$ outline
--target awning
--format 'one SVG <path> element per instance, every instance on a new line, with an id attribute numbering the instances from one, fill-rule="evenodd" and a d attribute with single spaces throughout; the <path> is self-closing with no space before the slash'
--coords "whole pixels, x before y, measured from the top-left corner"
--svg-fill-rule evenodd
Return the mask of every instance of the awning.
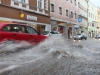
<path id="1" fill-rule="evenodd" d="M 81 26 L 77 25 L 74 25 L 74 28 L 79 28 Z"/>

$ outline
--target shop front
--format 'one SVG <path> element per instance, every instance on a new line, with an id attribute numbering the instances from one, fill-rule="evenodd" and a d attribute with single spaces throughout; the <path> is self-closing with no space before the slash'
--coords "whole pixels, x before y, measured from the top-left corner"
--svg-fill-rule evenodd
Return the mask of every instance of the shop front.
<path id="1" fill-rule="evenodd" d="M 48 25 L 51 26 L 50 23 L 50 18 L 49 11 L 46 12 L 46 14 L 42 14 L 38 13 L 35 12 L 35 13 L 31 11 L 22 10 L 15 8 L 7 7 L 2 5 L 1 7 L 0 5 L 0 9 L 2 9 L 2 12 L 0 12 L 0 22 L 9 22 L 16 23 L 25 24 L 29 25 L 33 27 L 37 30 L 41 32 L 44 30 L 46 30 Z M 9 10 L 9 12 L 4 12 L 7 10 Z"/>
<path id="2" fill-rule="evenodd" d="M 67 30 L 68 34 L 68 39 L 71 39 L 73 35 L 72 26 L 72 24 L 71 23 L 67 23 L 68 31 Z"/>
<path id="3" fill-rule="evenodd" d="M 66 23 L 59 21 L 58 21 L 54 20 L 56 21 L 52 20 L 51 23 L 51 31 L 58 31 L 63 35 L 64 34 L 64 30 Z"/>
<path id="4" fill-rule="evenodd" d="M 76 36 L 79 32 L 80 34 L 80 26 L 76 24 L 74 26 L 74 30 L 76 32 L 74 32 Z"/>
<path id="5" fill-rule="evenodd" d="M 58 30 L 63 36 L 64 30 L 64 23 L 62 22 L 57 22 L 58 26 Z"/>

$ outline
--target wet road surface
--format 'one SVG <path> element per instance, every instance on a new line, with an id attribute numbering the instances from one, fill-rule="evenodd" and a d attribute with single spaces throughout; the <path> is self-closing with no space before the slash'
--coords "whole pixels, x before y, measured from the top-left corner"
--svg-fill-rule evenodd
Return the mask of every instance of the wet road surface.
<path id="1" fill-rule="evenodd" d="M 6 47 L 0 48 L 0 75 L 100 75 L 100 44 L 100 40 L 90 39 L 80 41 L 68 40 L 65 39 L 60 37 L 51 37 L 51 38 L 43 42 L 37 46 L 33 47 L 29 49 L 23 49 L 17 50 L 17 47 L 19 47 L 23 44 L 11 44 L 4 46 Z"/>

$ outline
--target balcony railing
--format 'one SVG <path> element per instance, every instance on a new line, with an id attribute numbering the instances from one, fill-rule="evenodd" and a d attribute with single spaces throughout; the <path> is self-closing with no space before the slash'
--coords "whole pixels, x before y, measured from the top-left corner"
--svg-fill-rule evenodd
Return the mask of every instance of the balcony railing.
<path id="1" fill-rule="evenodd" d="M 35 6 L 29 5 L 28 3 L 24 3 L 20 1 L 11 0 L 11 6 L 16 7 L 16 8 L 20 8 L 20 9 L 28 10 L 28 11 L 36 12 L 36 13 L 42 13 L 42 14 L 45 14 L 45 11 L 47 11 L 47 8 L 43 9 Z M 45 9 L 46 9 L 46 10 Z"/>

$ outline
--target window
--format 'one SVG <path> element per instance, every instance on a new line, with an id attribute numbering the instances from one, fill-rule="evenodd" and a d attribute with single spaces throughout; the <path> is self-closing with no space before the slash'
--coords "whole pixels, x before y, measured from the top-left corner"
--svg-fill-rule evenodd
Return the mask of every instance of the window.
<path id="1" fill-rule="evenodd" d="M 72 0 L 69 1 L 72 3 Z"/>
<path id="2" fill-rule="evenodd" d="M 100 11 L 99 10 L 98 15 L 100 15 Z"/>
<path id="3" fill-rule="evenodd" d="M 22 8 L 29 9 L 29 5 L 27 4 L 29 4 L 29 0 L 11 0 L 11 6 L 17 7 L 18 8 Z"/>
<path id="4" fill-rule="evenodd" d="M 94 27 L 94 23 L 92 23 L 92 27 Z"/>
<path id="5" fill-rule="evenodd" d="M 6 31 L 10 31 L 11 27 L 12 26 L 7 25 L 9 26 L 6 26 L 1 30 Z"/>
<path id="6" fill-rule="evenodd" d="M 26 0 L 21 0 L 22 3 L 26 3 Z"/>
<path id="7" fill-rule="evenodd" d="M 16 25 L 10 25 L 6 26 L 2 29 L 3 31 L 14 32 L 22 33 L 26 33 L 25 28 L 24 26 Z"/>
<path id="8" fill-rule="evenodd" d="M 36 30 L 34 28 L 30 27 L 27 26 L 26 29 L 28 33 L 33 34 L 38 34 Z"/>
<path id="9" fill-rule="evenodd" d="M 54 4 L 51 4 L 51 12 L 54 12 Z"/>
<path id="10" fill-rule="evenodd" d="M 44 1 L 45 0 L 38 0 L 38 8 L 43 9 L 44 9 L 44 3 L 43 5 Z"/>
<path id="11" fill-rule="evenodd" d="M 18 1 L 24 3 L 26 3 L 26 0 L 15 0 L 13 1 Z"/>
<path id="12" fill-rule="evenodd" d="M 77 14 L 75 12 L 75 19 L 77 19 Z"/>
<path id="13" fill-rule="evenodd" d="M 75 6 L 76 4 L 76 0 L 74 0 Z"/>
<path id="14" fill-rule="evenodd" d="M 66 8 L 66 16 L 68 16 L 68 10 Z"/>
<path id="15" fill-rule="evenodd" d="M 73 18 L 73 12 L 71 12 L 71 18 Z"/>
<path id="16" fill-rule="evenodd" d="M 59 14 L 62 15 L 62 7 L 59 7 Z"/>
<path id="17" fill-rule="evenodd" d="M 78 7 L 80 7 L 80 2 L 78 2 Z"/>

